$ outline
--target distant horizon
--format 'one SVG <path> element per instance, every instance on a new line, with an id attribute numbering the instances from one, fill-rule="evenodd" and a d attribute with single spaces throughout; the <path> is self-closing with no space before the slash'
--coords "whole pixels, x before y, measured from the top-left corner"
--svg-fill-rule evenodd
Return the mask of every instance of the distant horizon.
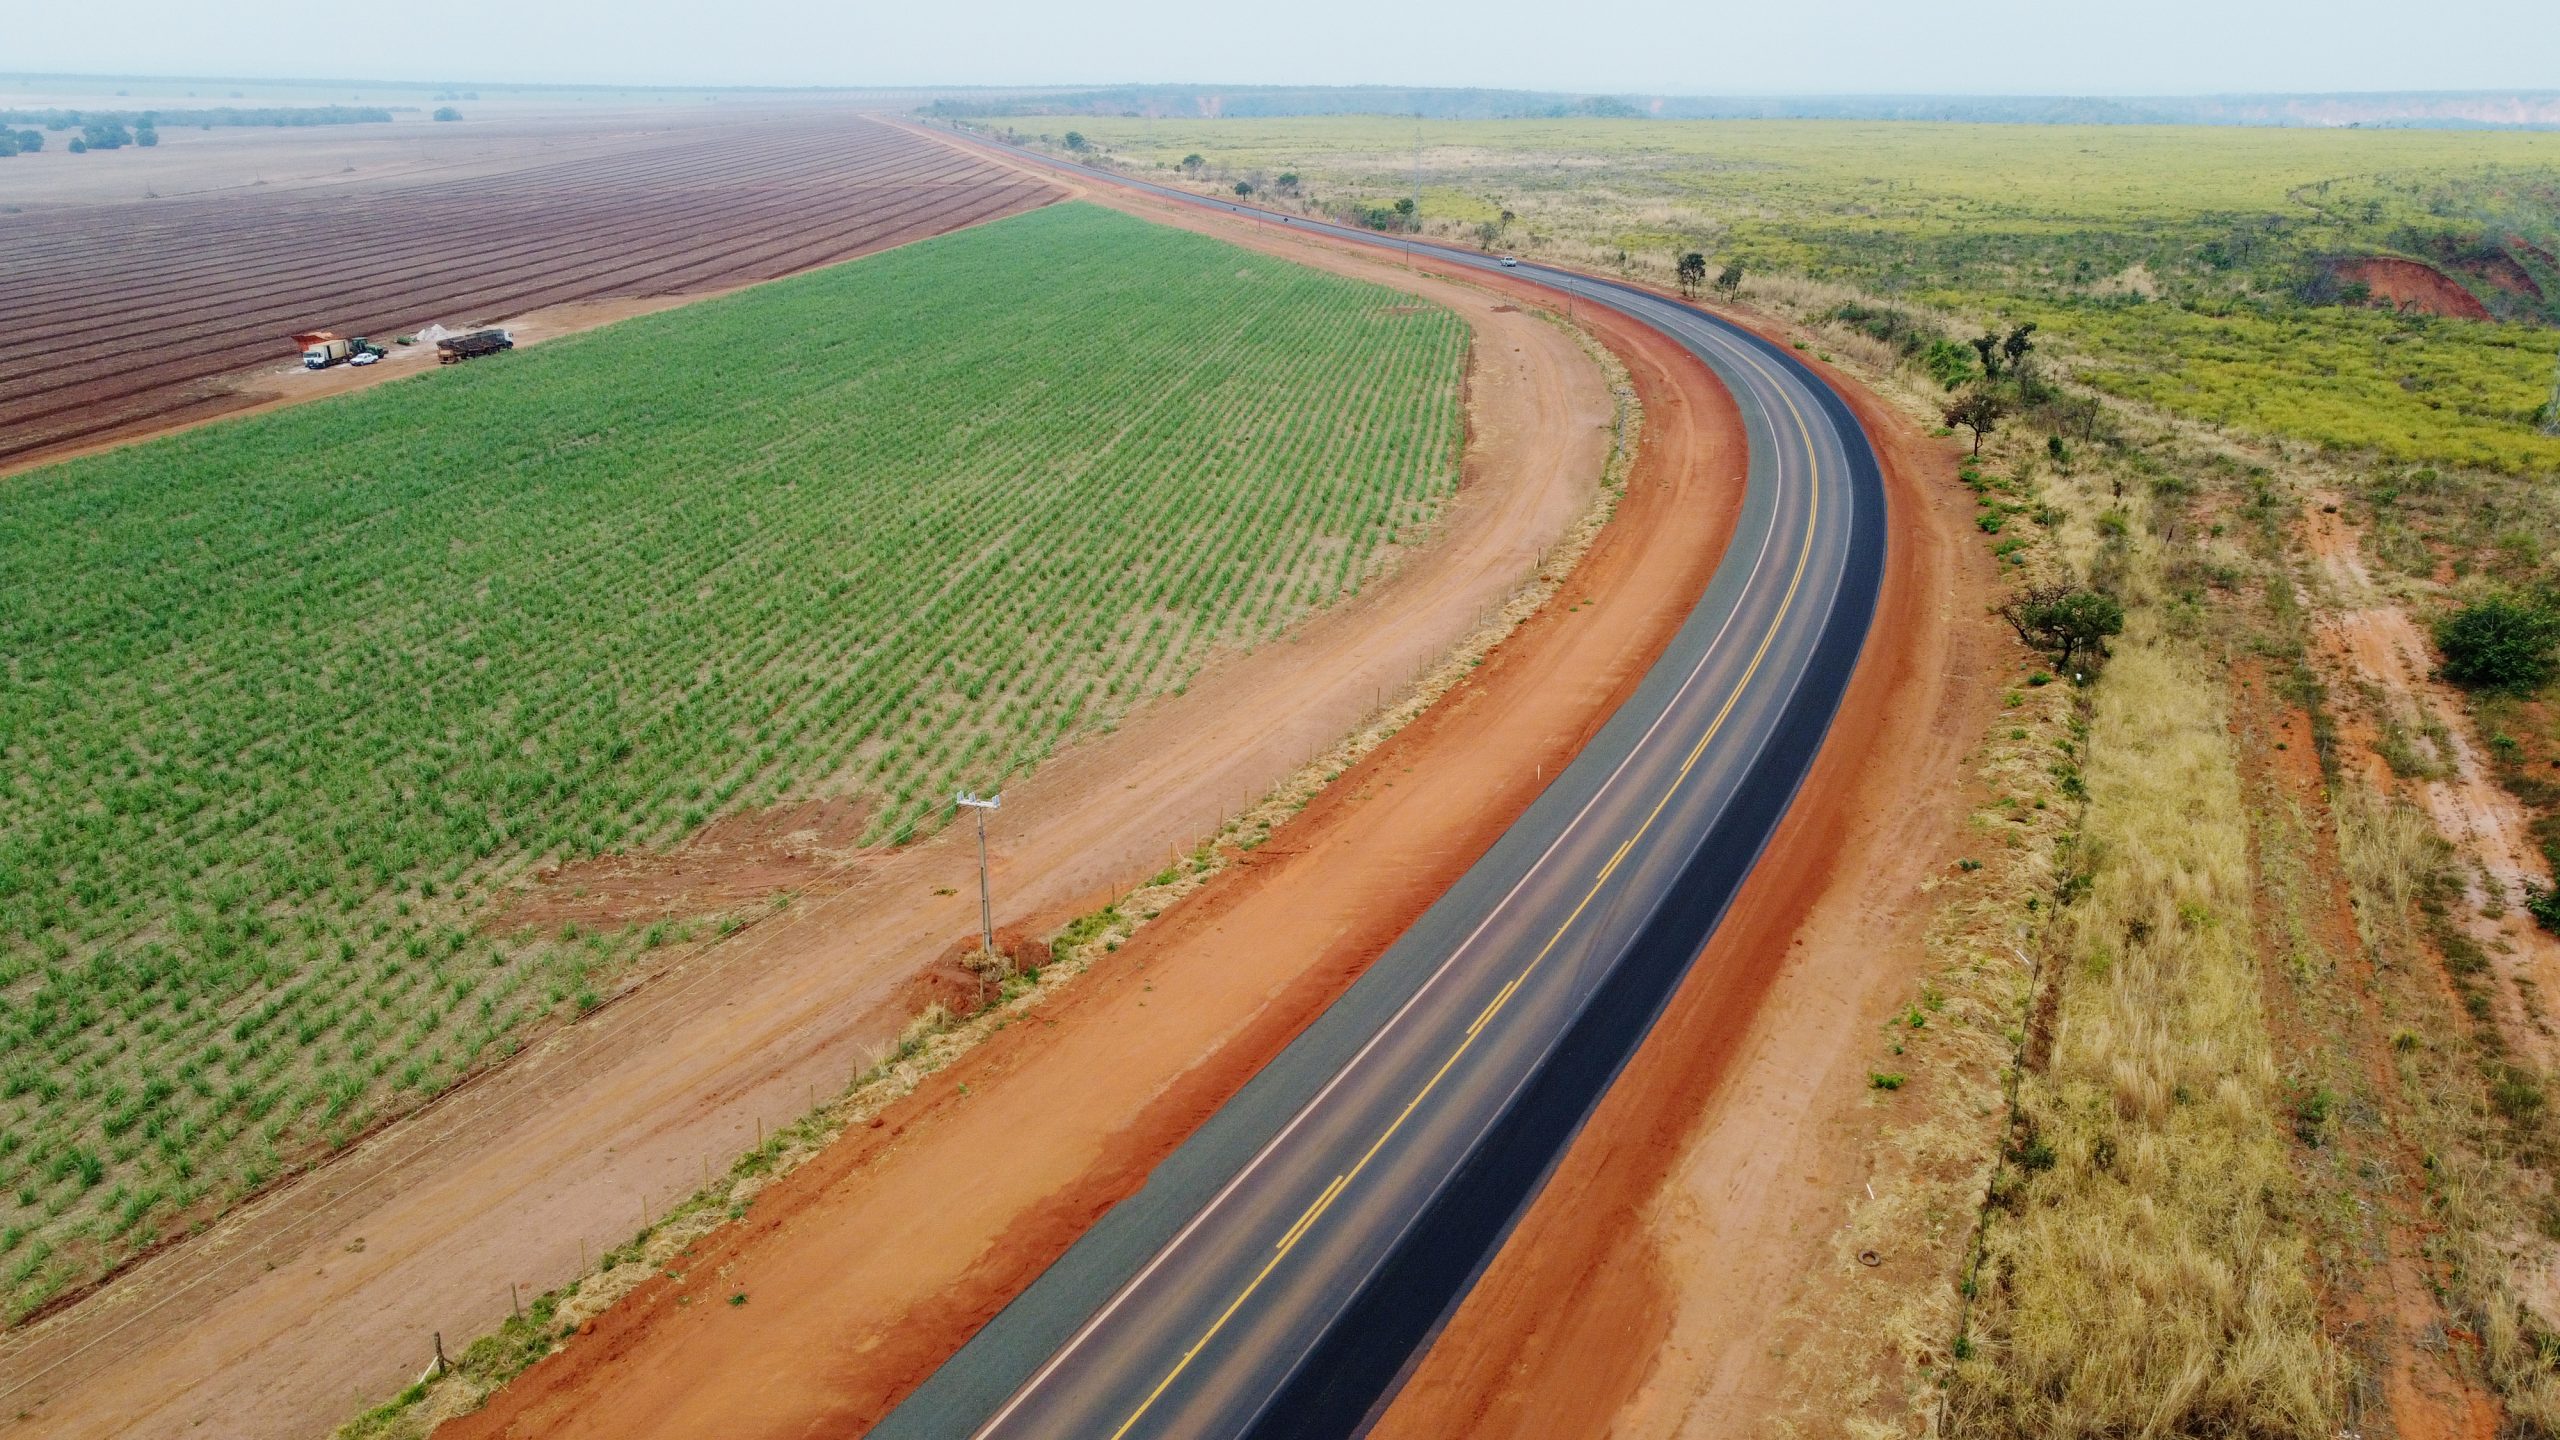
<path id="1" fill-rule="evenodd" d="M 1789 100 L 2138 100 L 2458 98 L 2491 96 L 2560 97 L 2560 84 L 2301 89 L 2249 88 L 2118 90 L 1883 89 L 1605 88 L 1395 81 L 1183 80 L 1106 80 L 898 82 L 864 81 L 786 83 L 748 81 L 504 79 L 456 77 L 419 78 L 346 74 L 223 74 L 134 70 L 20 70 L 0 72 L 0 84 L 23 81 L 144 81 L 167 84 L 366 85 L 415 89 L 470 87 L 501 90 L 738 91 L 793 94 L 886 91 L 903 93 L 964 91 L 1085 93 L 1118 90 L 1282 91 L 1396 90 L 1440 94 L 1501 93 L 1572 99 Z"/>

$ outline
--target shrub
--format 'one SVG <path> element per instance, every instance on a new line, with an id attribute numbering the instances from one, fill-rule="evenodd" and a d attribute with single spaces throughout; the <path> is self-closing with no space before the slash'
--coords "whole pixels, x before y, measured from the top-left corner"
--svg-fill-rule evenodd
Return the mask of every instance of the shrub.
<path id="1" fill-rule="evenodd" d="M 2560 646 L 2560 617 L 2540 598 L 2511 595 L 2493 595 L 2457 609 L 2437 622 L 2434 637 L 2444 659 L 2441 673 L 2448 680 L 2467 688 L 2520 694 L 2548 683 L 2554 672 L 2556 646 Z"/>

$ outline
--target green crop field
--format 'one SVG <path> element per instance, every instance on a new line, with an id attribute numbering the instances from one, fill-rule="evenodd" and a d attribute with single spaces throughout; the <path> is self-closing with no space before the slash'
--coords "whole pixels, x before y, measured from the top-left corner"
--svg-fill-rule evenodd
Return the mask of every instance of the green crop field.
<path id="1" fill-rule="evenodd" d="M 992 788 L 1151 696 L 1179 690 L 1213 651 L 1252 645 L 1356 589 L 1431 524 L 1459 477 L 1463 323 L 1405 297 L 1082 205 L 1066 205 L 530 350 L 0 481 L 0 760 L 0 1295 L 11 1318 L 511 1049 L 530 1027 L 594 1006 L 617 968 L 684 931 L 498 933 L 507 898 L 538 863 L 677 843 L 712 816 L 812 797 L 850 796 L 874 806 L 869 839 L 894 844 L 944 822 L 955 788 Z"/>
<path id="2" fill-rule="evenodd" d="M 989 123 L 1034 137 L 1075 128 L 1112 160 L 1167 179 L 1198 154 L 1203 184 L 1252 184 L 1280 203 L 1351 214 L 1420 193 L 1421 226 L 1442 238 L 1522 250 L 1668 284 L 1677 254 L 1694 248 L 1760 276 L 1806 277 L 1978 324 L 2036 320 L 2046 348 L 2100 388 L 2201 420 L 2401 462 L 2452 463 L 2523 474 L 2560 470 L 2560 438 L 2541 433 L 2560 348 L 2560 133 L 2524 132 L 1758 121 L 1410 121 L 1365 116 L 1219 120 L 1020 116 Z M 2391 313 L 2344 303 L 2329 262 L 2358 254 L 2407 256 L 2443 270 L 2497 317 L 2488 322 Z"/>

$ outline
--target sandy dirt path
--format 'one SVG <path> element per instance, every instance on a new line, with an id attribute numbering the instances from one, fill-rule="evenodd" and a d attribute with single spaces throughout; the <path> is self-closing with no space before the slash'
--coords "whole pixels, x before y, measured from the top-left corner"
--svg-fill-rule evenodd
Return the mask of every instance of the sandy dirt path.
<path id="1" fill-rule="evenodd" d="M 758 1198 L 744 1221 L 709 1236 L 671 1268 L 685 1278 L 652 1280 L 475 1414 L 439 1430 L 441 1438 L 852 1435 L 872 1423 L 1047 1265 L 1336 996 L 1481 854 L 1627 695 L 1692 607 L 1720 557 L 1740 502 L 1745 455 L 1736 411 L 1706 369 L 1660 336 L 1604 315 L 1602 336 L 1626 359 L 1647 411 L 1640 459 L 1621 510 L 1555 599 L 1496 649 L 1469 679 L 1328 788 L 1249 859 L 1176 906 L 1053 1003 L 993 1038 Z"/>
<path id="2" fill-rule="evenodd" d="M 1380 1439 L 1757 1434 L 1776 1400 L 1778 1317 L 1827 1286 L 1890 1279 L 1829 1249 L 1864 1162 L 1870 1037 L 1914 992 L 1930 903 L 1921 883 L 1952 860 L 1967 802 L 1962 761 L 1997 713 L 2001 634 L 1984 615 L 1994 569 L 1971 533 L 1971 500 L 1953 484 L 1954 451 L 1851 384 L 1843 384 L 1883 462 L 1894 520 L 1879 616 L 1840 715 L 1788 818 L 1673 1004 L 1375 1431 Z"/>
<path id="3" fill-rule="evenodd" d="M 317 1433 L 407 1382 L 424 1364 L 431 1331 L 476 1336 L 506 1313 L 511 1281 L 530 1293 L 558 1284 L 750 1144 L 758 1126 L 785 1122 L 862 1067 L 902 1024 L 898 987 L 975 922 L 973 855 L 948 838 L 873 862 L 835 889 L 698 956 L 307 1177 L 142 1266 L 94 1297 L 0 1344 L 0 1434 L 64 1436 L 288 1435 Z M 1500 606 L 1590 503 L 1614 413 L 1600 370 L 1565 333 L 1489 294 L 1359 257 L 1303 249 L 1238 226 L 1225 234 L 1407 290 L 1457 310 L 1473 327 L 1467 477 L 1432 542 L 1356 600 L 1263 649 L 1216 663 L 1181 696 L 1149 707 L 1109 736 L 1071 750 L 1009 793 L 993 832 L 999 920 L 1057 921 L 1135 882 L 1332 743 Z"/>

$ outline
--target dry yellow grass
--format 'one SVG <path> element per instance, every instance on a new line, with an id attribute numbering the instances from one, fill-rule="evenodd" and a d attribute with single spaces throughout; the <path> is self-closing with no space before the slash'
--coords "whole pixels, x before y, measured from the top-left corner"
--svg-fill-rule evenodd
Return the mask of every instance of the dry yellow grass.
<path id="1" fill-rule="evenodd" d="M 2156 612 L 2136 610 L 2119 653 L 2093 695 L 2082 847 L 2085 892 L 2056 918 L 2051 1029 L 2032 1048 L 2046 1052 L 2021 1086 L 2022 1163 L 1990 1219 L 1982 1294 L 1950 1396 L 1949 1433 L 1982 1436 L 2335 1435 L 2339 1416 L 2338 1366 L 2325 1339 L 2292 1209 L 2297 1196 L 2251 942 L 2250 873 L 2240 785 L 2221 692 L 2197 654 L 2163 630 Z"/>

